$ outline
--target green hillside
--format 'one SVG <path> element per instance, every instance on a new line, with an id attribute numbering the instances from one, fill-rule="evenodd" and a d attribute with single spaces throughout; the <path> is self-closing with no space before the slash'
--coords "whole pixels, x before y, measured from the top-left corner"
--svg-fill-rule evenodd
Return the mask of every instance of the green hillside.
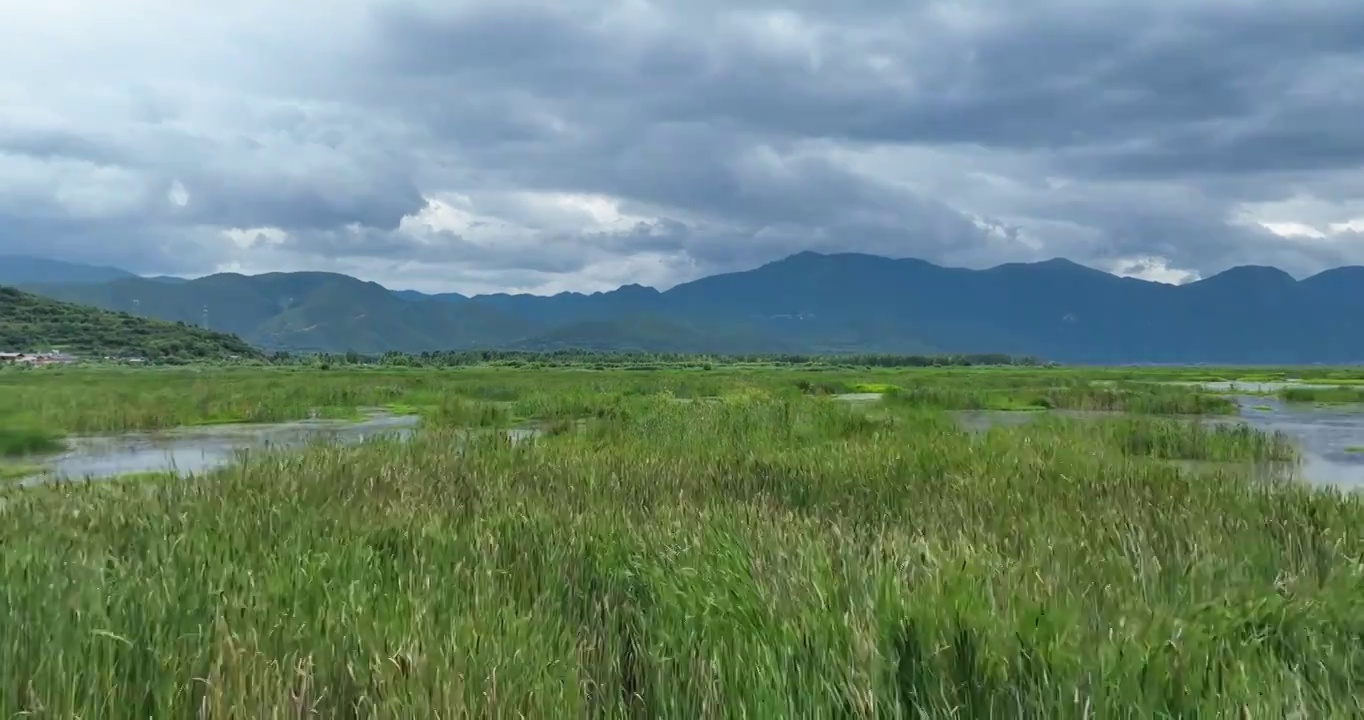
<path id="1" fill-rule="evenodd" d="M 57 349 L 80 356 L 98 356 L 140 357 L 155 361 L 175 359 L 200 360 L 231 357 L 258 357 L 261 353 L 238 337 L 172 322 L 160 321 L 44 298 L 0 285 L 0 351 L 31 351 Z"/>
<path id="2" fill-rule="evenodd" d="M 499 346 L 541 330 L 535 323 L 478 304 L 425 300 L 406 300 L 378 284 L 335 273 L 297 272 L 247 276 L 229 273 L 218 274 L 179 283 L 133 278 L 95 284 L 54 284 L 29 286 L 24 289 L 58 299 L 162 319 L 197 324 L 235 334 L 262 348 L 293 351 L 350 351 L 377 353 L 391 350 L 412 352 Z"/>

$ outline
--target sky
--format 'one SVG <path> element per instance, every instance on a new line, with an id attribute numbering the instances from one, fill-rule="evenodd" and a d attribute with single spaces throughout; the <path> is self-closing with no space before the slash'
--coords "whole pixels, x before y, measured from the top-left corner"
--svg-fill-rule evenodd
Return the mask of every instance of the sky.
<path id="1" fill-rule="evenodd" d="M 767 0 L 234 0 L 0 0 L 0 251 L 123 267 L 144 274 L 329 270 L 420 291 L 498 292 L 598 291 L 633 282 L 663 288 L 701 276 L 745 269 L 800 251 L 863 252 L 969 267 L 1061 257 L 1120 274 L 1180 283 L 1244 264 L 1275 265 L 1299 277 L 1364 259 L 1364 4 L 1355 0 L 963 0 L 958 2 Z"/>

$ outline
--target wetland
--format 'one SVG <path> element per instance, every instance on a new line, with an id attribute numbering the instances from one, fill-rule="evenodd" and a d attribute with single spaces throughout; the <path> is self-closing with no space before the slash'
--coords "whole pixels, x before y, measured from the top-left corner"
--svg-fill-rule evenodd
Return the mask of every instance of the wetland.
<path id="1" fill-rule="evenodd" d="M 596 370 L 588 367 L 67 369 L 0 373 L 0 613 L 0 713 L 71 717 L 135 707 L 142 716 L 819 717 L 994 717 L 1359 716 L 1364 660 L 1364 502 L 1364 418 L 1347 369 L 1212 378 L 1208 368 L 834 368 L 707 364 L 703 367 Z"/>

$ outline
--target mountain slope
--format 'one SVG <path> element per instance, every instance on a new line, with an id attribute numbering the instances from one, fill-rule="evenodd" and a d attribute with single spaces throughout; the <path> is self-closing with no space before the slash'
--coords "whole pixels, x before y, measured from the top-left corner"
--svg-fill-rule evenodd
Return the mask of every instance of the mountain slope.
<path id="1" fill-rule="evenodd" d="M 438 300 L 453 303 L 463 302 L 469 299 L 467 296 L 457 293 L 449 293 L 427 294 L 412 290 L 395 290 L 391 292 L 396 296 L 403 299 L 416 301 L 427 300 Z"/>
<path id="2" fill-rule="evenodd" d="M 701 327 L 669 318 L 646 314 L 633 314 L 615 319 L 591 319 L 559 325 L 548 331 L 512 344 L 512 349 L 543 351 L 570 349 L 601 351 L 631 351 L 730 354 L 759 352 L 766 353 L 798 352 L 798 346 L 779 338 L 755 334 L 750 328 L 725 324 L 711 324 Z"/>
<path id="3" fill-rule="evenodd" d="M 260 352 L 237 337 L 193 327 L 47 299 L 8 287 L 0 287 L 0 351 L 32 351 L 58 349 L 79 355 L 138 357 L 154 360 L 173 359 L 219 359 L 233 356 L 248 358 L 259 357 Z"/>
<path id="4" fill-rule="evenodd" d="M 392 350 L 413 352 L 503 345 L 541 328 L 474 303 L 459 304 L 429 300 L 405 300 L 377 284 L 334 273 L 302 272 L 248 276 L 224 273 L 173 284 L 139 277 L 100 284 L 29 285 L 24 289 L 63 300 L 186 323 L 199 324 L 238 335 L 259 347 L 284 350 L 381 352 Z"/>
<path id="5" fill-rule="evenodd" d="M 37 283 L 98 283 L 124 278 L 136 277 L 133 273 L 117 268 L 87 265 L 23 255 L 0 255 L 0 285 L 21 285 Z"/>

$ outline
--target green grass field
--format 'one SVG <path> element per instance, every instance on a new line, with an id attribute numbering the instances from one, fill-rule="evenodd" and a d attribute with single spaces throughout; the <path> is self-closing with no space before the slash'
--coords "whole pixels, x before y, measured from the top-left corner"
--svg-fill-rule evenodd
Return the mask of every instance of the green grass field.
<path id="1" fill-rule="evenodd" d="M 279 420 L 381 407 L 422 414 L 425 428 L 412 439 L 268 454 L 191 481 L 158 477 L 0 492 L 0 715 L 48 717 L 763 717 L 837 718 L 1002 717 L 1360 717 L 1364 660 L 1364 504 L 1355 496 L 1250 474 L 1248 464 L 1294 460 L 1287 438 L 1186 418 L 1228 411 L 1221 398 L 1112 371 L 1026 369 L 815 370 L 720 367 L 639 371 L 586 369 L 79 371 L 0 375 L 0 405 L 14 423 L 53 436 L 231 420 Z M 1045 415 L 1025 426 L 965 432 L 946 410 L 1005 406 L 1115 411 L 1083 419 Z M 494 429 L 534 419 L 556 430 L 531 442 L 512 443 Z M 883 402 L 847 403 L 830 396 L 845 392 L 885 392 Z"/>

